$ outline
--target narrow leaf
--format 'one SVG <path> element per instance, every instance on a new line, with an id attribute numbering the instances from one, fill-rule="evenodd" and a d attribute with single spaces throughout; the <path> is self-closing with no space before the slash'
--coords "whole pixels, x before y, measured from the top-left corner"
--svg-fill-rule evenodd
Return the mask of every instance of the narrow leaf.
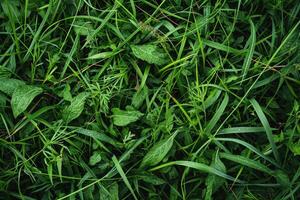
<path id="1" fill-rule="evenodd" d="M 280 167 L 273 159 L 269 158 L 256 148 L 252 145 L 242 140 L 233 138 L 214 138 L 214 140 L 221 141 L 229 142 L 233 142 L 241 145 L 247 148 L 256 154 L 268 161 L 277 167 L 280 168 Z"/>
<path id="2" fill-rule="evenodd" d="M 271 146 L 275 159 L 276 159 L 278 163 L 280 159 L 279 156 L 277 148 L 273 139 L 272 130 L 267 119 L 262 110 L 260 106 L 256 100 L 255 99 L 251 99 L 250 101 L 260 120 L 264 128 L 267 135 L 267 137 Z"/>
<path id="3" fill-rule="evenodd" d="M 117 170 L 121 176 L 126 186 L 127 186 L 134 198 L 136 200 L 138 199 L 135 194 L 133 189 L 132 188 L 124 172 L 119 162 L 115 156 L 114 157 L 113 155 L 112 160 L 114 163 Z"/>
<path id="4" fill-rule="evenodd" d="M 256 32 L 255 27 L 251 19 L 249 20 L 251 28 L 251 33 L 248 41 L 249 47 L 248 51 L 247 52 L 246 57 L 243 64 L 242 70 L 243 76 L 242 74 L 243 79 L 244 79 L 248 72 L 254 52 L 256 40 Z"/>
<path id="5" fill-rule="evenodd" d="M 214 193 L 224 184 L 225 180 L 224 178 L 217 176 L 213 174 L 209 174 L 206 179 L 205 183 L 207 187 L 206 190 L 205 196 L 205 200 L 213 199 L 212 198 L 212 194 Z M 226 174 L 226 168 L 224 164 L 220 159 L 218 155 L 218 153 L 213 157 L 215 157 L 212 162 L 210 166 Z"/>
<path id="6" fill-rule="evenodd" d="M 273 174 L 273 171 L 271 169 L 257 161 L 253 160 L 243 156 L 238 155 L 234 155 L 226 153 L 220 153 L 220 155 L 221 157 L 226 159 L 240 164 L 257 170 L 264 172 L 271 175 Z"/>
<path id="7" fill-rule="evenodd" d="M 229 98 L 227 94 L 226 93 L 225 97 L 222 102 L 220 106 L 217 110 L 212 118 L 209 122 L 206 127 L 206 132 L 207 134 L 211 134 L 212 129 L 213 129 L 220 118 L 224 112 L 225 109 L 228 103 Z"/>
<path id="8" fill-rule="evenodd" d="M 219 135 L 226 134 L 232 134 L 249 133 L 258 133 L 263 132 L 265 131 L 264 127 L 234 127 L 230 128 L 227 128 L 223 129 L 218 133 Z M 276 130 L 274 127 L 272 130 Z"/>
<path id="9" fill-rule="evenodd" d="M 210 174 L 213 174 L 224 178 L 238 183 L 244 183 L 244 181 L 242 181 L 224 173 L 219 170 L 216 169 L 205 164 L 195 162 L 191 161 L 175 161 L 167 163 L 166 163 L 153 168 L 149 171 L 154 171 L 162 168 L 174 165 L 178 165 L 187 167 L 199 170 L 199 171 Z"/>
<path id="10" fill-rule="evenodd" d="M 116 53 L 114 52 L 100 52 L 102 53 L 95 54 L 91 56 L 90 56 L 86 59 L 88 60 L 103 59 L 109 58 L 110 57 L 114 55 Z"/>
<path id="11" fill-rule="evenodd" d="M 62 157 L 60 156 L 59 155 L 56 159 L 56 163 L 58 171 L 59 176 L 62 183 Z"/>

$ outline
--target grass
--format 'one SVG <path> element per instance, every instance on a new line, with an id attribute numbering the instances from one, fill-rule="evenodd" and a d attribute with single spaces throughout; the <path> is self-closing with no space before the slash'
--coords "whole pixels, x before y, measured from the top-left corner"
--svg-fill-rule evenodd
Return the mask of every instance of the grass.
<path id="1" fill-rule="evenodd" d="M 66 1 L 58 0 L 2 0 L 0 7 L 0 199 L 20 199 L 24 200 L 43 199 L 169 199 L 173 200 L 188 199 L 273 199 L 300 199 L 300 33 L 300 4 L 295 0 L 206 0 L 202 1 L 188 0 L 149 0 L 109 0 L 101 1 L 79 0 Z"/>

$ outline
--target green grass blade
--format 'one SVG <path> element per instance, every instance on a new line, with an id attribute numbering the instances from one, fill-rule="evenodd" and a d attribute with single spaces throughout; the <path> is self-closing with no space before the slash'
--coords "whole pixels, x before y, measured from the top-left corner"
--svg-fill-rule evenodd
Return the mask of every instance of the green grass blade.
<path id="1" fill-rule="evenodd" d="M 273 175 L 274 173 L 271 169 L 257 161 L 255 161 L 246 157 L 238 155 L 236 155 L 225 153 L 220 153 L 220 157 L 240 164 L 248 167 L 251 168 L 264 172 L 268 174 Z"/>
<path id="2" fill-rule="evenodd" d="M 214 140 L 221 141 L 229 142 L 233 142 L 241 145 L 247 148 L 256 154 L 273 164 L 275 166 L 279 168 L 281 167 L 275 162 L 275 161 L 270 158 L 269 158 L 266 156 L 256 148 L 252 145 L 242 140 L 233 138 L 214 138 Z"/>
<path id="3" fill-rule="evenodd" d="M 49 1 L 51 2 L 49 2 L 47 11 L 44 17 L 43 18 L 42 22 L 41 22 L 39 27 L 37 31 L 36 31 L 34 35 L 31 43 L 28 49 L 26 54 L 25 54 L 24 58 L 25 62 L 29 57 L 30 53 L 31 54 L 34 47 L 40 36 L 41 32 L 43 29 L 47 21 L 53 7 L 53 2 L 55 1 L 51 0 Z"/>
<path id="4" fill-rule="evenodd" d="M 226 128 L 221 130 L 218 134 L 219 135 L 232 134 L 249 133 L 258 133 L 265 132 L 265 131 L 264 127 L 233 127 L 231 128 Z M 276 130 L 275 128 L 271 128 L 271 130 Z"/>
<path id="5" fill-rule="evenodd" d="M 256 33 L 255 26 L 251 19 L 249 20 L 251 28 L 251 32 L 249 40 L 248 39 L 249 48 L 246 55 L 243 66 L 242 67 L 242 78 L 243 80 L 246 76 L 248 72 L 252 59 L 254 52 L 256 40 Z"/>
<path id="6" fill-rule="evenodd" d="M 220 118 L 223 114 L 225 110 L 229 100 L 229 98 L 227 94 L 225 94 L 225 96 L 221 104 L 217 110 L 216 111 L 214 115 L 207 125 L 205 129 L 205 132 L 210 135 L 211 135 L 211 132 L 217 123 Z"/>
<path id="7" fill-rule="evenodd" d="M 119 162 L 115 156 L 114 157 L 113 155 L 112 160 L 114 163 L 117 170 L 121 176 L 126 186 L 127 186 L 134 198 L 136 200 L 138 199 L 135 194 L 134 191 L 131 186 L 126 176 L 126 175 L 123 170 Z"/>
<path id="8" fill-rule="evenodd" d="M 279 154 L 273 138 L 272 131 L 272 130 L 267 119 L 262 110 L 260 106 L 256 100 L 255 99 L 251 99 L 250 101 L 260 120 L 264 128 L 267 135 L 267 137 L 271 146 L 274 156 L 277 162 L 280 162 Z"/>
<path id="9" fill-rule="evenodd" d="M 174 161 L 172 162 L 166 163 L 150 169 L 150 171 L 154 171 L 163 168 L 168 167 L 174 165 L 178 165 L 187 167 L 191 168 L 196 169 L 202 172 L 219 176 L 226 179 L 240 183 L 244 183 L 244 181 L 239 180 L 220 171 L 214 168 L 204 164 L 190 161 Z"/>

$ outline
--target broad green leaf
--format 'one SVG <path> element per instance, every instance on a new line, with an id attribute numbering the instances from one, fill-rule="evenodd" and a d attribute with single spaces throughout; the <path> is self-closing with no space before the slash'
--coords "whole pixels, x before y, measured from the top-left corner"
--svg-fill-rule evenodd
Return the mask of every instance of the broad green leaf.
<path id="1" fill-rule="evenodd" d="M 43 92 L 44 91 L 40 88 L 35 86 L 23 85 L 19 85 L 14 91 L 12 95 L 11 104 L 12 109 L 14 117 L 16 118 L 17 117 L 23 112 L 24 112 L 35 97 Z"/>
<path id="2" fill-rule="evenodd" d="M 279 143 L 284 141 L 285 139 L 284 134 L 281 130 L 280 134 L 274 135 L 273 134 L 274 141 L 275 143 Z"/>
<path id="3" fill-rule="evenodd" d="M 256 89 L 263 86 L 270 84 L 272 84 L 272 81 L 273 83 L 276 79 L 280 78 L 280 74 L 276 74 L 278 73 L 271 75 L 264 79 L 256 82 L 252 88 L 252 89 Z"/>
<path id="4" fill-rule="evenodd" d="M 169 60 L 166 53 L 163 52 L 163 50 L 159 49 L 156 45 L 152 44 L 147 44 L 145 45 L 132 45 L 131 48 L 133 52 L 134 55 L 138 58 L 147 62 L 151 64 L 163 65 L 169 62 Z"/>
<path id="5" fill-rule="evenodd" d="M 62 91 L 59 91 L 58 96 L 63 98 L 65 101 L 69 101 L 70 102 L 72 101 L 72 97 L 70 85 L 68 84 L 67 83 Z"/>
<path id="6" fill-rule="evenodd" d="M 89 94 L 85 92 L 84 92 L 82 93 L 81 93 L 72 99 L 71 104 L 64 109 L 62 113 L 63 120 L 68 123 L 80 116 L 84 108 L 85 102 Z"/>
<path id="7" fill-rule="evenodd" d="M 136 121 L 141 117 L 144 115 L 144 114 L 138 111 L 127 111 L 121 110 L 118 108 L 114 108 L 112 109 L 113 115 L 113 121 L 114 125 L 119 126 L 125 126 L 131 123 Z"/>
<path id="8" fill-rule="evenodd" d="M 174 138 L 178 134 L 176 133 L 171 136 L 167 138 L 160 141 L 151 148 L 142 160 L 141 167 L 149 166 L 153 166 L 157 164 L 162 161 L 169 151 L 173 145 Z"/>
<path id="9" fill-rule="evenodd" d="M 174 113 L 172 108 L 170 108 L 166 110 L 165 115 L 165 121 L 164 121 L 160 123 L 161 129 L 162 131 L 170 133 L 173 128 L 174 122 Z"/>
<path id="10" fill-rule="evenodd" d="M 0 81 L 0 91 L 1 91 L 6 94 L 10 96 L 11 96 L 16 88 L 21 85 L 25 85 L 25 83 L 23 81 L 16 79 L 1 78 Z"/>
<path id="11" fill-rule="evenodd" d="M 100 162 L 102 159 L 102 158 L 100 154 L 100 152 L 96 151 L 95 151 L 91 157 L 90 156 L 89 163 L 92 167 L 93 166 Z"/>

